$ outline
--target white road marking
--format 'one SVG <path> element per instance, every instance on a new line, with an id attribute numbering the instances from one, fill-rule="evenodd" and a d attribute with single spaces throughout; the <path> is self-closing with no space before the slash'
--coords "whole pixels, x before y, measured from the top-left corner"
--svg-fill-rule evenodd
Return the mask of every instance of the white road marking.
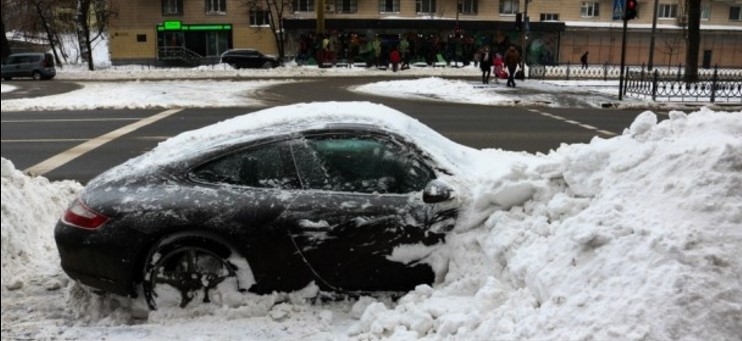
<path id="1" fill-rule="evenodd" d="M 2 120 L 1 123 L 36 123 L 59 122 L 87 122 L 110 121 L 135 121 L 141 118 L 86 118 L 84 119 L 35 119 L 13 120 Z"/>
<path id="2" fill-rule="evenodd" d="M 590 130 L 606 135 L 614 136 L 618 134 L 607 130 L 599 129 L 596 127 L 576 121 L 565 118 L 560 116 L 545 112 L 535 109 L 528 109 L 529 111 L 537 113 L 543 116 L 558 120 L 584 128 Z"/>
<path id="3" fill-rule="evenodd" d="M 25 172 L 32 175 L 43 175 L 75 159 L 80 156 L 117 138 L 179 112 L 184 109 L 170 109 L 140 120 L 78 145 L 26 169 Z"/>
<path id="4" fill-rule="evenodd" d="M 5 143 L 46 143 L 67 142 L 74 142 L 87 141 L 87 139 L 25 139 L 23 140 L 3 140 L 0 142 Z"/>

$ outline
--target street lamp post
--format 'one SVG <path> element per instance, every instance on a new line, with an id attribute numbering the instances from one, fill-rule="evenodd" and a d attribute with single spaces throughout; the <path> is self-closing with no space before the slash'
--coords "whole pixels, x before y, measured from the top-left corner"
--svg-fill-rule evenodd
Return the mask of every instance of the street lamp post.
<path id="1" fill-rule="evenodd" d="M 454 33 L 458 38 L 459 32 L 460 34 L 459 17 L 462 10 L 463 0 L 457 0 L 456 14 L 455 29 Z"/>
<path id="2" fill-rule="evenodd" d="M 315 2 L 316 9 L 315 7 L 316 19 L 316 33 L 318 37 L 325 33 L 325 16 L 324 18 L 325 10 L 325 0 L 319 0 Z"/>
<path id="3" fill-rule="evenodd" d="M 530 28 L 528 14 L 528 4 L 533 0 L 524 0 L 524 9 L 522 21 L 523 26 L 521 33 L 521 54 L 522 52 L 521 61 L 521 69 L 524 69 L 524 65 L 526 57 L 526 46 L 528 37 L 528 33 Z"/>

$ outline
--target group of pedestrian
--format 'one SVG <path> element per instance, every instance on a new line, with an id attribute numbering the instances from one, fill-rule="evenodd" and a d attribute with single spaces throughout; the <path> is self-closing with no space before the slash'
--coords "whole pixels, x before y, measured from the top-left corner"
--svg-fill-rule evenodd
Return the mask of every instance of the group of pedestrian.
<path id="1" fill-rule="evenodd" d="M 503 56 L 499 53 L 495 53 L 493 54 L 488 46 L 483 47 L 479 59 L 479 65 L 482 72 L 482 84 L 489 84 L 489 80 L 491 75 L 492 69 L 494 68 L 496 83 L 498 78 L 504 75 L 503 66 L 507 67 L 507 87 L 516 87 L 515 78 L 515 74 L 519 64 L 521 63 L 521 57 L 519 52 L 514 45 L 510 45 Z"/>

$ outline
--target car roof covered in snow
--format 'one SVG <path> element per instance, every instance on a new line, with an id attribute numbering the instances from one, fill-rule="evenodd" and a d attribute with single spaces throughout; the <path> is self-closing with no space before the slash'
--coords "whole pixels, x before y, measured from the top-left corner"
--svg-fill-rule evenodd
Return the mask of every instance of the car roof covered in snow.
<path id="1" fill-rule="evenodd" d="M 239 116 L 201 128 L 185 132 L 164 141 L 150 151 L 106 172 L 96 179 L 120 176 L 179 161 L 211 149 L 275 136 L 320 129 L 366 126 L 398 135 L 414 143 L 443 167 L 452 171 L 470 159 L 474 150 L 451 141 L 412 117 L 384 105 L 367 102 L 313 102 L 295 104 L 270 108 Z"/>

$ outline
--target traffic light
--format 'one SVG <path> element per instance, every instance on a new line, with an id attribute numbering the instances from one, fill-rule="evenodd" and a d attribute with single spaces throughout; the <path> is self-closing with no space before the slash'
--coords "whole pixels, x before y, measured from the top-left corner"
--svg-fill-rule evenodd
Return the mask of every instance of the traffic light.
<path id="1" fill-rule="evenodd" d="M 626 0 L 626 2 L 624 14 L 624 20 L 631 20 L 636 18 L 638 9 L 638 5 L 637 0 Z"/>
<path id="2" fill-rule="evenodd" d="M 521 30 L 522 28 L 522 24 L 523 14 L 519 12 L 516 14 L 515 26 L 516 30 Z"/>

